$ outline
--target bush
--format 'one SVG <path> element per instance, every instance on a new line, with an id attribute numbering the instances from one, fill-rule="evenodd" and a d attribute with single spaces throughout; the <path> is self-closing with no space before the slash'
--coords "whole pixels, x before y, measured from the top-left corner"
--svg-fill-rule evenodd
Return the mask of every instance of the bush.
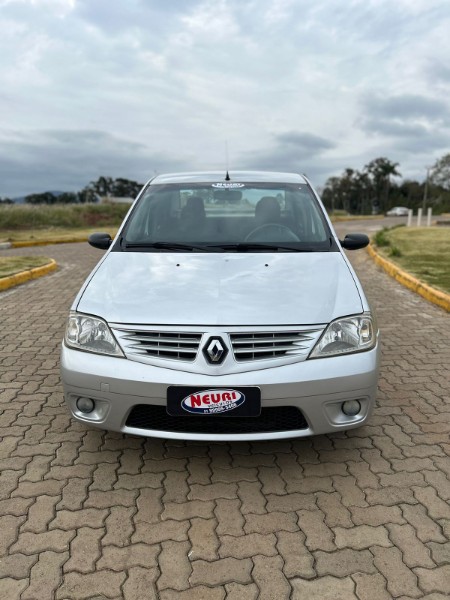
<path id="1" fill-rule="evenodd" d="M 402 255 L 402 253 L 398 247 L 394 246 L 392 246 L 390 250 L 390 256 L 393 257 L 401 257 Z"/>
<path id="2" fill-rule="evenodd" d="M 387 228 L 383 228 L 383 229 L 377 232 L 374 237 L 375 244 L 380 247 L 390 246 L 390 242 L 386 235 L 386 234 L 388 230 Z"/>

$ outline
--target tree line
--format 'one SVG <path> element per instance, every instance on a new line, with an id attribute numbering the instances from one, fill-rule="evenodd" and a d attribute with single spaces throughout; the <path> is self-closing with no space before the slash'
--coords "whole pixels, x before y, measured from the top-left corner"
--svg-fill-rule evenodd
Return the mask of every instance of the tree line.
<path id="1" fill-rule="evenodd" d="M 144 185 L 135 181 L 122 178 L 114 178 L 101 176 L 97 180 L 90 183 L 78 192 L 65 192 L 59 193 L 47 192 L 31 194 L 25 196 L 25 203 L 30 204 L 63 204 L 86 203 L 98 202 L 103 197 L 135 198 Z M 11 204 L 14 202 L 9 198 L 0 199 L 0 203 Z"/>
<path id="2" fill-rule="evenodd" d="M 446 154 L 428 170 L 426 180 L 422 182 L 411 180 L 396 181 L 400 177 L 399 164 L 381 156 L 371 161 L 360 171 L 347 167 L 341 176 L 330 177 L 326 182 L 321 195 L 327 210 L 331 213 L 338 209 L 353 214 L 383 213 L 395 206 L 404 206 L 414 209 L 431 206 L 434 213 L 450 211 L 450 154 Z M 80 191 L 57 193 L 47 192 L 25 196 L 25 202 L 29 204 L 65 204 L 98 202 L 101 197 L 120 197 L 135 198 L 143 186 L 134 180 L 101 176 L 95 181 L 91 182 Z M 0 203 L 14 203 L 10 198 L 0 199 Z"/>
<path id="3" fill-rule="evenodd" d="M 405 206 L 412 209 L 432 207 L 435 213 L 450 211 L 450 154 L 446 154 L 433 165 L 427 172 L 427 177 L 423 183 L 407 179 L 399 182 L 395 179 L 402 176 L 398 169 L 400 165 L 384 157 L 377 158 L 369 162 L 362 171 L 346 168 L 340 177 L 331 177 L 327 180 L 321 195 L 324 203 L 328 211 L 342 210 L 352 214 L 384 213 L 394 206 Z"/>

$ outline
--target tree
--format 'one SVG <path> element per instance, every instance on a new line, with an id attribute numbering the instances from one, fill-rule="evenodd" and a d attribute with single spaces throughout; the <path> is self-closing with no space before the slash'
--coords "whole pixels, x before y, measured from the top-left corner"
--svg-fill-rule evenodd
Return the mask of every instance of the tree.
<path id="1" fill-rule="evenodd" d="M 64 192 L 60 194 L 59 194 L 56 199 L 57 203 L 66 204 L 73 203 L 77 203 L 78 201 L 78 194 L 71 192 Z"/>
<path id="2" fill-rule="evenodd" d="M 391 185 L 390 176 L 402 176 L 397 170 L 398 163 L 392 163 L 389 159 L 382 157 L 373 160 L 365 166 L 365 171 L 371 179 L 374 194 L 372 199 L 374 207 L 380 209 L 382 213 L 387 210 L 389 203 L 389 193 Z"/>
<path id="3" fill-rule="evenodd" d="M 430 180 L 433 184 L 442 188 L 445 190 L 450 190 L 450 154 L 446 154 L 440 159 L 436 161 L 430 172 Z"/>
<path id="4" fill-rule="evenodd" d="M 30 194 L 25 197 L 25 202 L 31 204 L 53 204 L 57 202 L 57 197 L 50 192 L 43 192 L 45 193 Z"/>
<path id="5" fill-rule="evenodd" d="M 84 188 L 79 192 L 78 193 L 78 201 L 81 203 L 94 203 L 99 201 L 99 197 L 98 194 L 90 187 L 88 186 Z"/>

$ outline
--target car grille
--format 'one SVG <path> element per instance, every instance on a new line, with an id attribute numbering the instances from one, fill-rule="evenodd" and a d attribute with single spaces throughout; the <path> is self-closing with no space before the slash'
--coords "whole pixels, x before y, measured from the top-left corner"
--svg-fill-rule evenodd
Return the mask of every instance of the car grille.
<path id="1" fill-rule="evenodd" d="M 194 361 L 196 357 L 202 335 L 201 333 L 177 332 L 162 331 L 117 329 L 115 330 L 126 353 L 136 355 L 166 359 L 185 361 Z"/>
<path id="2" fill-rule="evenodd" d="M 230 334 L 231 341 L 235 358 L 237 362 L 242 362 L 258 360 L 264 360 L 286 356 L 307 354 L 311 348 L 312 343 L 317 337 L 318 329 L 310 329 L 312 330 L 292 331 L 258 332 L 234 333 Z"/>
<path id="3" fill-rule="evenodd" d="M 171 416 L 167 414 L 165 406 L 153 405 L 135 405 L 131 411 L 126 422 L 126 426 L 143 429 L 182 433 L 226 434 L 265 433 L 306 429 L 308 425 L 301 411 L 294 406 L 270 407 L 262 407 L 260 417 L 230 417 L 216 416 Z"/>

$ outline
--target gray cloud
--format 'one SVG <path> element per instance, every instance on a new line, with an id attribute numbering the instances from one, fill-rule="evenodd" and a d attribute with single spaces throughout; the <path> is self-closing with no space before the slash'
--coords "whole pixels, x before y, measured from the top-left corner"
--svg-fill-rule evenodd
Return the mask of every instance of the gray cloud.
<path id="1" fill-rule="evenodd" d="M 77 191 L 101 175 L 123 176 L 144 183 L 157 172 L 177 171 L 189 168 L 188 161 L 153 153 L 144 144 L 122 139 L 104 132 L 92 130 L 79 131 L 63 130 L 32 131 L 32 135 L 25 136 L 19 132 L 9 132 L 9 136 L 0 140 L 2 147 L 7 148 L 8 154 L 0 157 L 0 183 L 2 191 L 1 195 L 22 195 L 49 190 L 70 190 Z"/>
<path id="2" fill-rule="evenodd" d="M 229 142 L 233 168 L 266 168 L 307 171 L 319 184 L 330 175 L 349 167 L 359 168 L 375 156 L 386 156 L 401 164 L 402 172 L 422 174 L 422 165 L 450 149 L 448 70 L 450 16 L 447 0 L 376 0 L 369 2 L 361 0 L 338 4 L 323 0 L 308 4 L 287 0 L 203 0 L 159 2 L 152 0 L 39 0 L 0 1 L 0 106 L 1 122 L 0 195 L 55 188 L 76 189 L 100 174 L 144 180 L 156 170 L 222 168 L 225 140 Z"/>
<path id="3" fill-rule="evenodd" d="M 318 160 L 318 156 L 327 150 L 335 148 L 336 144 L 324 138 L 305 132 L 290 131 L 274 135 L 272 143 L 267 149 L 250 152 L 241 157 L 242 168 L 255 169 L 262 169 L 285 172 L 307 172 L 312 177 L 323 174 L 329 168 L 323 160 Z"/>
<path id="4" fill-rule="evenodd" d="M 410 94 L 402 94 L 402 95 L 383 97 L 381 95 L 375 96 L 371 95 L 366 97 L 363 102 L 365 111 L 370 114 L 372 118 L 398 119 L 403 120 L 422 118 L 431 122 L 447 120 L 450 114 L 448 102 L 429 97 Z"/>
<path id="5" fill-rule="evenodd" d="M 448 105 L 445 101 L 427 96 L 408 94 L 384 97 L 379 94 L 369 96 L 365 96 L 361 102 L 362 114 L 358 121 L 361 128 L 368 133 L 388 140 L 388 146 L 402 157 L 415 154 L 417 155 L 444 150 L 450 146 L 450 110 Z"/>

